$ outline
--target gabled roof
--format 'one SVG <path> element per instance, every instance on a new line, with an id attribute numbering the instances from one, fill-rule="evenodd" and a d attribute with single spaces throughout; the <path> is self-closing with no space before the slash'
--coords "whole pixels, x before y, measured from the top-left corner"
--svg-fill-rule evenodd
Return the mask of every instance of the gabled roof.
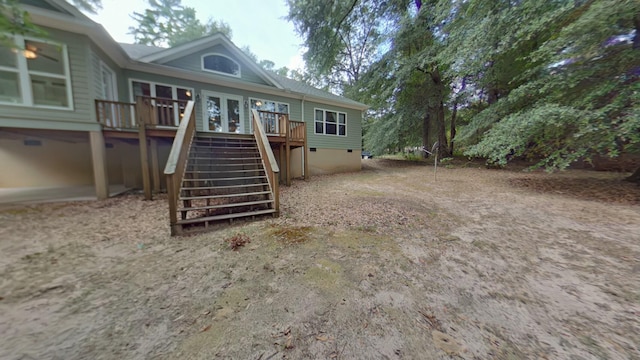
<path id="1" fill-rule="evenodd" d="M 122 48 L 128 55 L 131 59 L 138 60 L 141 58 L 166 50 L 166 48 L 164 48 L 153 46 L 139 44 L 135 44 L 119 43 Z"/>
<path id="2" fill-rule="evenodd" d="M 143 62 L 163 64 L 176 59 L 181 58 L 208 48 L 218 45 L 222 45 L 267 83 L 281 89 L 283 87 L 268 72 L 259 66 L 246 54 L 234 44 L 222 33 L 217 33 L 212 35 L 206 36 L 174 47 L 151 53 L 149 55 L 143 56 L 136 60 Z"/>
<path id="3" fill-rule="evenodd" d="M 284 87 L 287 90 L 293 92 L 310 96 L 328 101 L 344 103 L 363 110 L 369 108 L 369 106 L 365 104 L 340 96 L 331 93 L 311 86 L 304 82 L 299 81 L 282 76 L 275 73 L 271 73 Z"/>
<path id="4" fill-rule="evenodd" d="M 87 35 L 90 39 L 119 65 L 123 68 L 152 73 L 163 74 L 176 77 L 183 77 L 190 80 L 207 82 L 261 92 L 278 94 L 283 96 L 303 99 L 356 109 L 364 110 L 369 107 L 365 104 L 312 87 L 305 83 L 284 77 L 263 69 L 225 36 L 220 33 L 208 36 L 171 48 L 164 48 L 135 44 L 118 44 L 108 33 L 103 26 L 90 19 L 64 0 L 25 0 L 24 8 L 29 11 L 32 19 L 35 24 Z M 207 74 L 204 78 L 201 73 L 169 66 L 164 63 L 189 55 L 216 45 L 222 45 L 271 86 L 245 82 L 227 77 Z"/>

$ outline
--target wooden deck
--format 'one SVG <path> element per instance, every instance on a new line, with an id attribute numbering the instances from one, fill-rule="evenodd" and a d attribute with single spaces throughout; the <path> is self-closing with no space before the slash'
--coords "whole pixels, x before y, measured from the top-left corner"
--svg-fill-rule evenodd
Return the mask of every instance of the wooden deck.
<path id="1" fill-rule="evenodd" d="M 96 117 L 98 122 L 103 126 L 102 134 L 105 138 L 138 140 L 138 144 L 151 144 L 140 148 L 140 158 L 142 170 L 143 186 L 146 198 L 150 200 L 152 196 L 151 181 L 152 176 L 155 184 L 160 184 L 159 178 L 161 166 L 158 162 L 157 140 L 161 138 L 167 138 L 176 139 L 182 120 L 186 115 L 187 105 L 191 103 L 192 111 L 189 115 L 196 117 L 193 108 L 196 103 L 192 101 L 157 98 L 141 96 L 133 103 L 99 100 L 95 100 Z M 287 185 L 291 185 L 291 150 L 302 147 L 307 154 L 306 124 L 301 121 L 289 120 L 289 114 L 276 112 L 250 110 L 252 127 L 255 133 L 257 123 L 261 126 L 260 132 L 265 135 L 272 150 L 278 150 L 282 181 Z M 304 155 L 304 178 L 309 179 L 308 160 Z M 223 136 L 235 136 L 235 133 L 200 132 L 204 134 L 219 134 Z M 195 131 L 195 118 L 191 120 Z M 156 192 L 161 189 L 155 187 Z"/>

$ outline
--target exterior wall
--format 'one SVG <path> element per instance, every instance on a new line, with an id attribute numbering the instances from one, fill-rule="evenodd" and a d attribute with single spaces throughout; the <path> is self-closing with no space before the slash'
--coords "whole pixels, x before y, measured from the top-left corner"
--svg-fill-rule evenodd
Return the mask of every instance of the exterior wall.
<path id="1" fill-rule="evenodd" d="M 38 132 L 34 131 L 30 134 L 8 138 L 0 138 L 0 162 L 5 170 L 0 173 L 0 188 L 23 187 L 49 187 L 83 185 L 93 185 L 93 174 L 91 160 L 91 153 L 87 133 L 73 134 L 73 142 L 67 139 L 58 140 L 39 136 Z M 26 146 L 23 141 L 27 139 L 41 141 L 41 146 Z"/>
<path id="2" fill-rule="evenodd" d="M 189 70 L 199 72 L 203 72 L 201 58 L 203 54 L 216 53 L 224 55 L 234 60 L 240 64 L 241 72 L 241 79 L 249 82 L 266 85 L 270 85 L 263 80 L 258 74 L 251 70 L 242 62 L 237 59 L 227 48 L 222 45 L 217 45 L 212 47 L 175 60 L 170 61 L 164 64 L 168 66 Z M 231 78 L 236 78 L 232 76 L 228 76 Z M 208 74 L 205 70 L 204 74 Z"/>
<path id="3" fill-rule="evenodd" d="M 311 176 L 325 174 L 346 172 L 357 171 L 361 171 L 361 153 L 360 149 L 355 149 L 350 153 L 345 150 L 337 149 L 317 148 L 315 152 L 309 152 L 309 171 Z M 295 170 L 291 172 L 295 175 Z"/>
<path id="4" fill-rule="evenodd" d="M 304 119 L 307 125 L 307 139 L 309 148 L 328 149 L 351 149 L 355 152 L 360 152 L 362 145 L 362 112 L 359 110 L 355 110 L 322 104 L 315 102 L 305 101 L 304 106 Z M 315 134 L 315 125 L 314 121 L 316 108 L 327 110 L 343 112 L 347 114 L 347 125 L 346 136 Z M 314 156 L 310 156 L 310 165 L 312 157 Z"/>
<path id="5" fill-rule="evenodd" d="M 92 97 L 94 90 L 89 86 L 90 52 L 90 40 L 85 36 L 46 28 L 50 39 L 67 45 L 71 81 L 73 110 L 41 108 L 26 106 L 0 104 L 0 127 L 66 130 L 79 130 L 83 131 L 98 130 L 99 126 L 95 121 L 95 114 Z"/>

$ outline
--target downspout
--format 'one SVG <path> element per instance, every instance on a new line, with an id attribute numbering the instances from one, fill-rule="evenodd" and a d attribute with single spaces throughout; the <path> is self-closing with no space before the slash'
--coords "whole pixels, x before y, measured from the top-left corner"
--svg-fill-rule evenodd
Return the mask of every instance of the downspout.
<path id="1" fill-rule="evenodd" d="M 305 167 L 304 165 L 306 161 L 307 153 L 308 150 L 305 145 L 301 158 L 302 160 L 301 166 L 302 170 L 301 173 L 306 181 L 307 177 L 305 171 Z M 306 95 L 302 95 L 301 106 L 301 121 L 305 124 L 305 130 L 307 130 L 306 127 L 307 125 L 305 121 L 305 99 Z M 305 139 L 308 136 L 308 130 L 305 135 Z M 308 144 L 308 140 L 307 138 L 307 142 Z"/>

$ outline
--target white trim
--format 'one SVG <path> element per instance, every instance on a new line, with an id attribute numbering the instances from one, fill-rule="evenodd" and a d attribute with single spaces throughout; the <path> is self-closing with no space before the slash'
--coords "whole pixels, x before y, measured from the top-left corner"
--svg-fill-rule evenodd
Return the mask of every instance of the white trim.
<path id="1" fill-rule="evenodd" d="M 220 118 L 222 130 L 220 133 L 230 133 L 245 134 L 244 129 L 244 98 L 240 95 L 230 94 L 210 91 L 206 90 L 202 90 L 201 98 L 202 106 L 202 119 L 203 131 L 207 132 L 216 133 L 216 132 L 209 129 L 207 110 L 207 96 L 216 97 L 220 99 Z M 239 117 L 239 131 L 233 132 L 229 132 L 228 130 L 229 121 L 227 117 L 228 109 L 228 100 L 238 101 Z"/>
<path id="2" fill-rule="evenodd" d="M 186 86 L 179 85 L 148 80 L 141 79 L 137 78 L 128 78 L 129 86 L 129 92 L 131 103 L 136 101 L 134 94 L 133 87 L 133 82 L 146 83 L 150 85 L 150 97 L 156 97 L 155 85 L 158 85 L 172 88 L 172 95 L 174 100 L 178 100 L 177 97 L 177 88 L 185 89 L 191 92 L 193 100 L 195 98 L 194 93 L 194 88 Z"/>
<path id="3" fill-rule="evenodd" d="M 106 70 L 109 74 L 111 78 L 111 87 L 112 92 L 111 96 L 114 98 L 110 99 L 104 99 L 107 100 L 118 101 L 119 97 L 118 96 L 118 85 L 116 73 L 103 61 L 99 60 L 100 81 L 102 88 L 102 96 L 105 97 L 104 90 L 104 83 L 103 70 Z"/>
<path id="4" fill-rule="evenodd" d="M 23 56 L 16 54 L 16 68 L 2 66 L 0 69 L 3 71 L 17 73 L 20 98 L 21 102 L 5 102 L 0 100 L 1 105 L 24 107 L 31 107 L 39 109 L 74 110 L 74 101 L 72 87 L 70 68 L 70 63 L 67 45 L 64 43 L 15 34 L 17 35 L 12 35 L 17 49 L 24 48 L 26 41 L 32 41 L 54 46 L 60 48 L 63 74 L 50 73 L 41 71 L 29 70 L 27 59 Z M 45 105 L 35 103 L 31 79 L 31 75 L 55 79 L 64 80 L 67 106 Z"/>
<path id="5" fill-rule="evenodd" d="M 241 73 L 242 69 L 241 65 L 237 61 L 230 57 L 226 55 L 219 53 L 214 53 L 208 53 L 201 55 L 201 67 L 202 71 L 210 72 L 227 76 L 233 76 L 231 77 L 241 78 Z M 238 68 L 238 72 L 237 74 L 233 74 L 215 70 L 205 68 L 205 58 L 210 56 L 217 56 L 225 58 L 229 60 L 234 63 L 237 67 Z"/>
<path id="6" fill-rule="evenodd" d="M 347 113 L 345 112 L 334 110 L 314 107 L 313 118 L 313 122 L 314 134 L 317 135 L 333 136 L 342 137 L 347 137 L 348 135 L 347 129 L 348 119 Z M 327 122 L 326 120 L 327 116 L 327 112 L 336 113 L 336 120 L 335 124 L 336 128 L 336 134 L 327 134 L 326 131 Z M 319 134 L 316 130 L 316 123 L 320 123 L 316 118 L 316 111 L 323 111 L 322 125 L 323 123 L 323 132 Z M 344 121 L 345 134 L 340 136 L 340 114 L 344 115 L 345 123 Z"/>

